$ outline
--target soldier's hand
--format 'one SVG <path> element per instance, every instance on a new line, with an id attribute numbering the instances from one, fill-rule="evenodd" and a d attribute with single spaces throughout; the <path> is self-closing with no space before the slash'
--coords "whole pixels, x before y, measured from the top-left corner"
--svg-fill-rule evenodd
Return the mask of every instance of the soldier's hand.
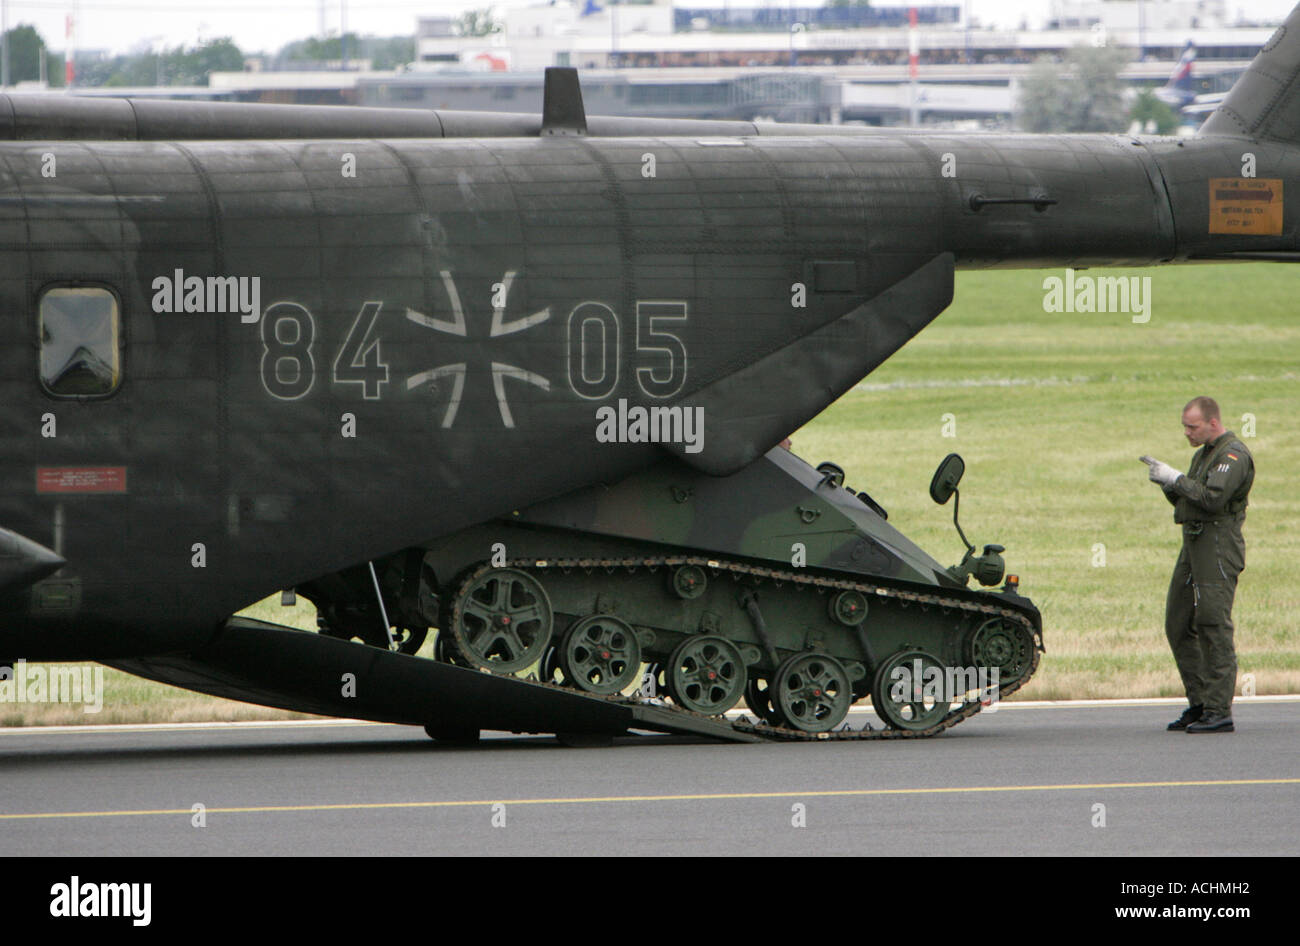
<path id="1" fill-rule="evenodd" d="M 1172 487 L 1181 474 L 1174 468 L 1158 460 L 1149 461 L 1149 479 L 1160 484 L 1165 487 Z"/>

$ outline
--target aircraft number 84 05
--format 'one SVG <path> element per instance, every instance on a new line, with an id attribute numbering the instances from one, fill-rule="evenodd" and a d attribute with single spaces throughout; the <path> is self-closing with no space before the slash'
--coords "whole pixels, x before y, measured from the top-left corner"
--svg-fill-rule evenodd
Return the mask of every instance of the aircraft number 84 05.
<path id="1" fill-rule="evenodd" d="M 315 351 L 317 330 L 312 312 L 298 302 L 282 301 L 268 306 L 260 323 L 262 350 L 260 373 L 264 389 L 277 400 L 297 400 L 308 394 L 314 386 L 317 367 Z M 568 388 L 585 400 L 605 400 L 617 389 L 622 361 L 622 328 L 614 309 L 601 301 L 583 301 L 574 307 L 567 320 L 565 344 Z M 685 384 L 688 359 L 686 345 L 676 330 L 689 319 L 686 301 L 636 301 L 635 377 L 638 388 L 647 396 L 659 399 L 675 396 Z M 331 379 L 336 385 L 357 385 L 364 400 L 380 400 L 390 380 L 390 366 L 383 353 L 384 341 L 376 329 L 383 301 L 364 302 L 332 362 Z M 441 426 L 452 427 L 469 368 L 466 361 L 444 364 L 408 377 L 405 387 L 410 390 L 432 380 L 450 376 L 454 386 Z M 504 427 L 515 426 L 505 394 L 504 378 L 515 378 L 549 391 L 551 383 L 543 376 L 513 365 L 491 362 L 493 386 Z M 491 335 L 508 334 L 549 320 L 549 308 L 501 327 L 499 313 L 493 324 Z M 407 318 L 422 325 L 465 337 L 464 323 L 434 321 L 408 309 Z"/>

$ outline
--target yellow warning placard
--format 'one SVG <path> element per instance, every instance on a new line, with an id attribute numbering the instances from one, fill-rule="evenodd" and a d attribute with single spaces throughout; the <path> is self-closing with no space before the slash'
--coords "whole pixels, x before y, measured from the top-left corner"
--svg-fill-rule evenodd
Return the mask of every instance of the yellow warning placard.
<path id="1" fill-rule="evenodd" d="M 1279 179 L 1234 178 L 1209 179 L 1209 234 L 1281 235 L 1283 223 L 1283 181 Z"/>

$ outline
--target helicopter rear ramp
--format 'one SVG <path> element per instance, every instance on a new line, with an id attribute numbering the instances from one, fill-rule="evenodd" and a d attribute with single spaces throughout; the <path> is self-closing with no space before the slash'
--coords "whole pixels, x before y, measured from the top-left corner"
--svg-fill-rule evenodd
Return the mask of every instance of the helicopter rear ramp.
<path id="1" fill-rule="evenodd" d="M 762 742 L 759 736 L 735 728 L 725 719 L 684 714 L 649 704 L 614 700 L 513 677 L 500 676 L 241 617 L 233 617 L 204 649 L 191 654 L 113 661 L 111 665 L 126 672 L 220 697 L 330 716 L 425 726 L 450 733 L 485 729 L 521 733 L 567 733 L 615 736 L 633 729 L 700 736 L 736 742 Z"/>

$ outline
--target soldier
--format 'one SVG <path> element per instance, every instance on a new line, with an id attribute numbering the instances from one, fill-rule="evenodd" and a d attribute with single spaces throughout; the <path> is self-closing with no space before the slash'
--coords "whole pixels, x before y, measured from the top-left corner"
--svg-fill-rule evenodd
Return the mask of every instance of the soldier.
<path id="1" fill-rule="evenodd" d="M 1149 480 L 1160 483 L 1168 500 L 1174 505 L 1174 521 L 1182 526 L 1183 542 L 1167 595 L 1166 632 L 1190 705 L 1167 729 L 1195 733 L 1234 732 L 1231 710 L 1237 667 L 1234 649 L 1231 610 L 1239 573 L 1244 567 L 1244 542 L 1241 530 L 1254 473 L 1253 458 L 1241 442 L 1221 425 L 1219 406 L 1212 398 L 1202 396 L 1189 401 L 1181 415 L 1185 435 L 1192 446 L 1200 446 L 1186 475 L 1151 457 L 1142 458 L 1149 466 Z"/>

